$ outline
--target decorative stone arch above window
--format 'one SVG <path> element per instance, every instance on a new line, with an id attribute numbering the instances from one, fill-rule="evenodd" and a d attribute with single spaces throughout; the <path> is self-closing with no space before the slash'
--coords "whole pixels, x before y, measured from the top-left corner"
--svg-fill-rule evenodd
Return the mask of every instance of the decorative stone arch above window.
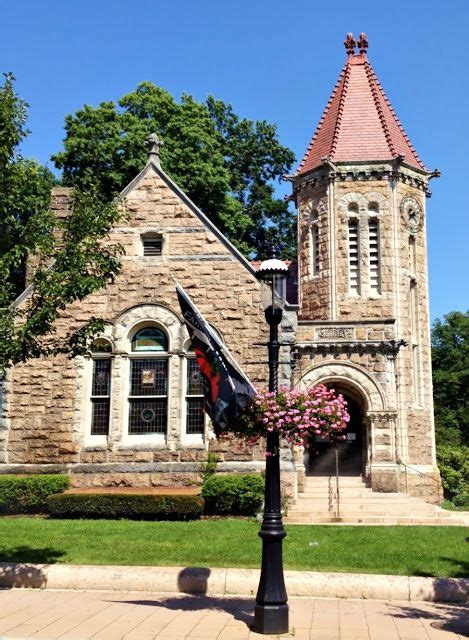
<path id="1" fill-rule="evenodd" d="M 346 362 L 328 361 L 314 366 L 295 382 L 295 387 L 303 387 L 334 382 L 341 382 L 346 385 L 350 385 L 357 388 L 365 400 L 366 404 L 365 410 L 369 412 L 372 411 L 383 411 L 387 409 L 385 396 L 383 391 L 367 370 L 358 365 Z"/>
<path id="2" fill-rule="evenodd" d="M 378 192 L 369 192 L 365 194 L 364 193 L 363 197 L 366 203 L 366 209 L 369 215 L 376 216 L 381 216 L 388 211 L 388 199 L 382 194 Z"/>
<path id="3" fill-rule="evenodd" d="M 131 349 L 131 339 L 136 330 L 155 323 L 160 328 L 168 335 L 169 345 L 169 350 L 182 350 L 183 336 L 181 329 L 182 323 L 177 315 L 167 308 L 160 305 L 143 305 L 132 308 L 123 313 L 116 321 L 114 330 L 115 336 L 115 345 L 117 350 L 121 352 L 129 352 Z"/>
<path id="4" fill-rule="evenodd" d="M 306 216 L 309 216 L 310 222 L 313 216 L 315 216 L 320 219 L 323 213 L 327 212 L 327 199 L 324 197 L 319 199 L 313 198 L 300 205 L 300 213 Z"/>
<path id="5" fill-rule="evenodd" d="M 111 345 L 113 351 L 115 351 L 114 326 L 111 322 L 105 322 L 104 326 L 102 331 L 97 334 L 94 338 L 92 344 L 89 346 L 91 347 L 90 351 L 94 351 L 94 345 L 98 344 L 102 341 L 104 345 L 105 342 Z"/>
<path id="6" fill-rule="evenodd" d="M 338 203 L 338 210 L 342 217 L 344 224 L 350 215 L 356 215 L 353 205 L 358 206 L 358 212 L 360 216 L 365 215 L 381 216 L 388 211 L 388 199 L 380 193 L 372 191 L 364 194 L 356 192 L 350 192 L 341 197 Z"/>

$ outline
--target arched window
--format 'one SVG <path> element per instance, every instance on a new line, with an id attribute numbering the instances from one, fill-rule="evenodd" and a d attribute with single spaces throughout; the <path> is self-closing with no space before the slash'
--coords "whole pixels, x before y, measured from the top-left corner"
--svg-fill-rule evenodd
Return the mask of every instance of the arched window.
<path id="1" fill-rule="evenodd" d="M 111 386 L 111 361 L 110 354 L 112 351 L 112 346 L 110 342 L 103 338 L 98 338 L 93 342 L 91 350 L 93 367 L 91 393 L 91 435 L 102 436 L 107 436 L 109 432 L 110 408 Z"/>
<path id="2" fill-rule="evenodd" d="M 379 237 L 379 222 L 377 218 L 373 217 L 368 219 L 368 221 L 369 263 L 369 285 L 371 293 L 380 293 L 380 260 Z"/>
<path id="3" fill-rule="evenodd" d="M 203 380 L 194 354 L 190 348 L 186 358 L 186 375 L 185 398 L 186 430 L 186 434 L 190 435 L 203 434 L 205 425 L 204 393 L 203 384 Z"/>
<path id="4" fill-rule="evenodd" d="M 317 276 L 319 273 L 320 265 L 319 258 L 320 260 L 319 248 L 320 250 L 319 235 L 318 213 L 315 209 L 311 214 L 310 237 L 310 268 L 312 276 Z"/>
<path id="5" fill-rule="evenodd" d="M 156 327 L 147 327 L 138 331 L 134 336 L 132 340 L 132 351 L 138 352 L 143 351 L 148 352 L 161 351 L 166 352 L 168 349 L 168 342 L 166 334 L 163 331 Z"/>
<path id="6" fill-rule="evenodd" d="M 348 250 L 349 272 L 349 290 L 351 293 L 360 294 L 360 256 L 359 233 L 359 222 L 358 217 L 350 217 L 348 221 Z M 353 204 L 349 205 L 349 213 L 358 214 L 358 206 Z"/>
<path id="7" fill-rule="evenodd" d="M 168 388 L 168 338 L 164 331 L 155 326 L 150 326 L 141 329 L 134 334 L 131 345 L 129 393 L 128 399 L 129 405 L 129 414 L 128 431 L 129 435 L 141 435 L 157 433 L 166 433 L 167 423 Z"/>

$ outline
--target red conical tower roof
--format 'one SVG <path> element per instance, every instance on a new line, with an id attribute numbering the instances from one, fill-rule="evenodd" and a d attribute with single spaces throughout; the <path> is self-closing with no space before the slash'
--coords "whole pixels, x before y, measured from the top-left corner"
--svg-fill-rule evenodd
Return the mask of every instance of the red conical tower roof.
<path id="1" fill-rule="evenodd" d="M 405 163 L 420 170 L 427 171 L 406 134 L 382 88 L 366 56 L 368 44 L 365 34 L 361 33 L 357 44 L 352 34 L 348 34 L 345 42 L 348 58 L 321 119 L 296 174 L 301 175 L 321 165 L 325 157 L 335 162 L 346 161 L 385 161 L 402 156 Z M 359 53 L 355 53 L 355 48 L 358 43 Z"/>

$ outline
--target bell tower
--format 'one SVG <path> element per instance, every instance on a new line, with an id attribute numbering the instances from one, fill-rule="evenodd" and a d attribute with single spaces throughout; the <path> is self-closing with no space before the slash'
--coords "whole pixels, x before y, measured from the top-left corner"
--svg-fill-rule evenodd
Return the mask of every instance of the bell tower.
<path id="1" fill-rule="evenodd" d="M 368 40 L 363 32 L 357 41 L 348 33 L 345 43 L 347 58 L 315 133 L 295 174 L 290 177 L 298 213 L 299 303 L 296 385 L 324 383 L 343 393 L 354 407 L 354 420 L 347 430 L 341 458 L 342 466 L 364 476 L 376 491 L 405 491 L 437 501 L 440 489 L 440 477 L 436 466 L 433 415 L 425 219 L 425 203 L 430 179 L 438 175 L 425 167 L 406 134 L 367 58 Z M 305 463 L 311 473 L 321 469 L 321 454 Z"/>

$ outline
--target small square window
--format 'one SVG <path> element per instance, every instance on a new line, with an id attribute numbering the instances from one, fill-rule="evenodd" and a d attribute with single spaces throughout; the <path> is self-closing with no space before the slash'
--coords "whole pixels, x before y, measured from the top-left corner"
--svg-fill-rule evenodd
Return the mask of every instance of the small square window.
<path id="1" fill-rule="evenodd" d="M 158 256 L 162 255 L 162 250 L 163 238 L 142 238 L 143 248 L 143 256 Z"/>

